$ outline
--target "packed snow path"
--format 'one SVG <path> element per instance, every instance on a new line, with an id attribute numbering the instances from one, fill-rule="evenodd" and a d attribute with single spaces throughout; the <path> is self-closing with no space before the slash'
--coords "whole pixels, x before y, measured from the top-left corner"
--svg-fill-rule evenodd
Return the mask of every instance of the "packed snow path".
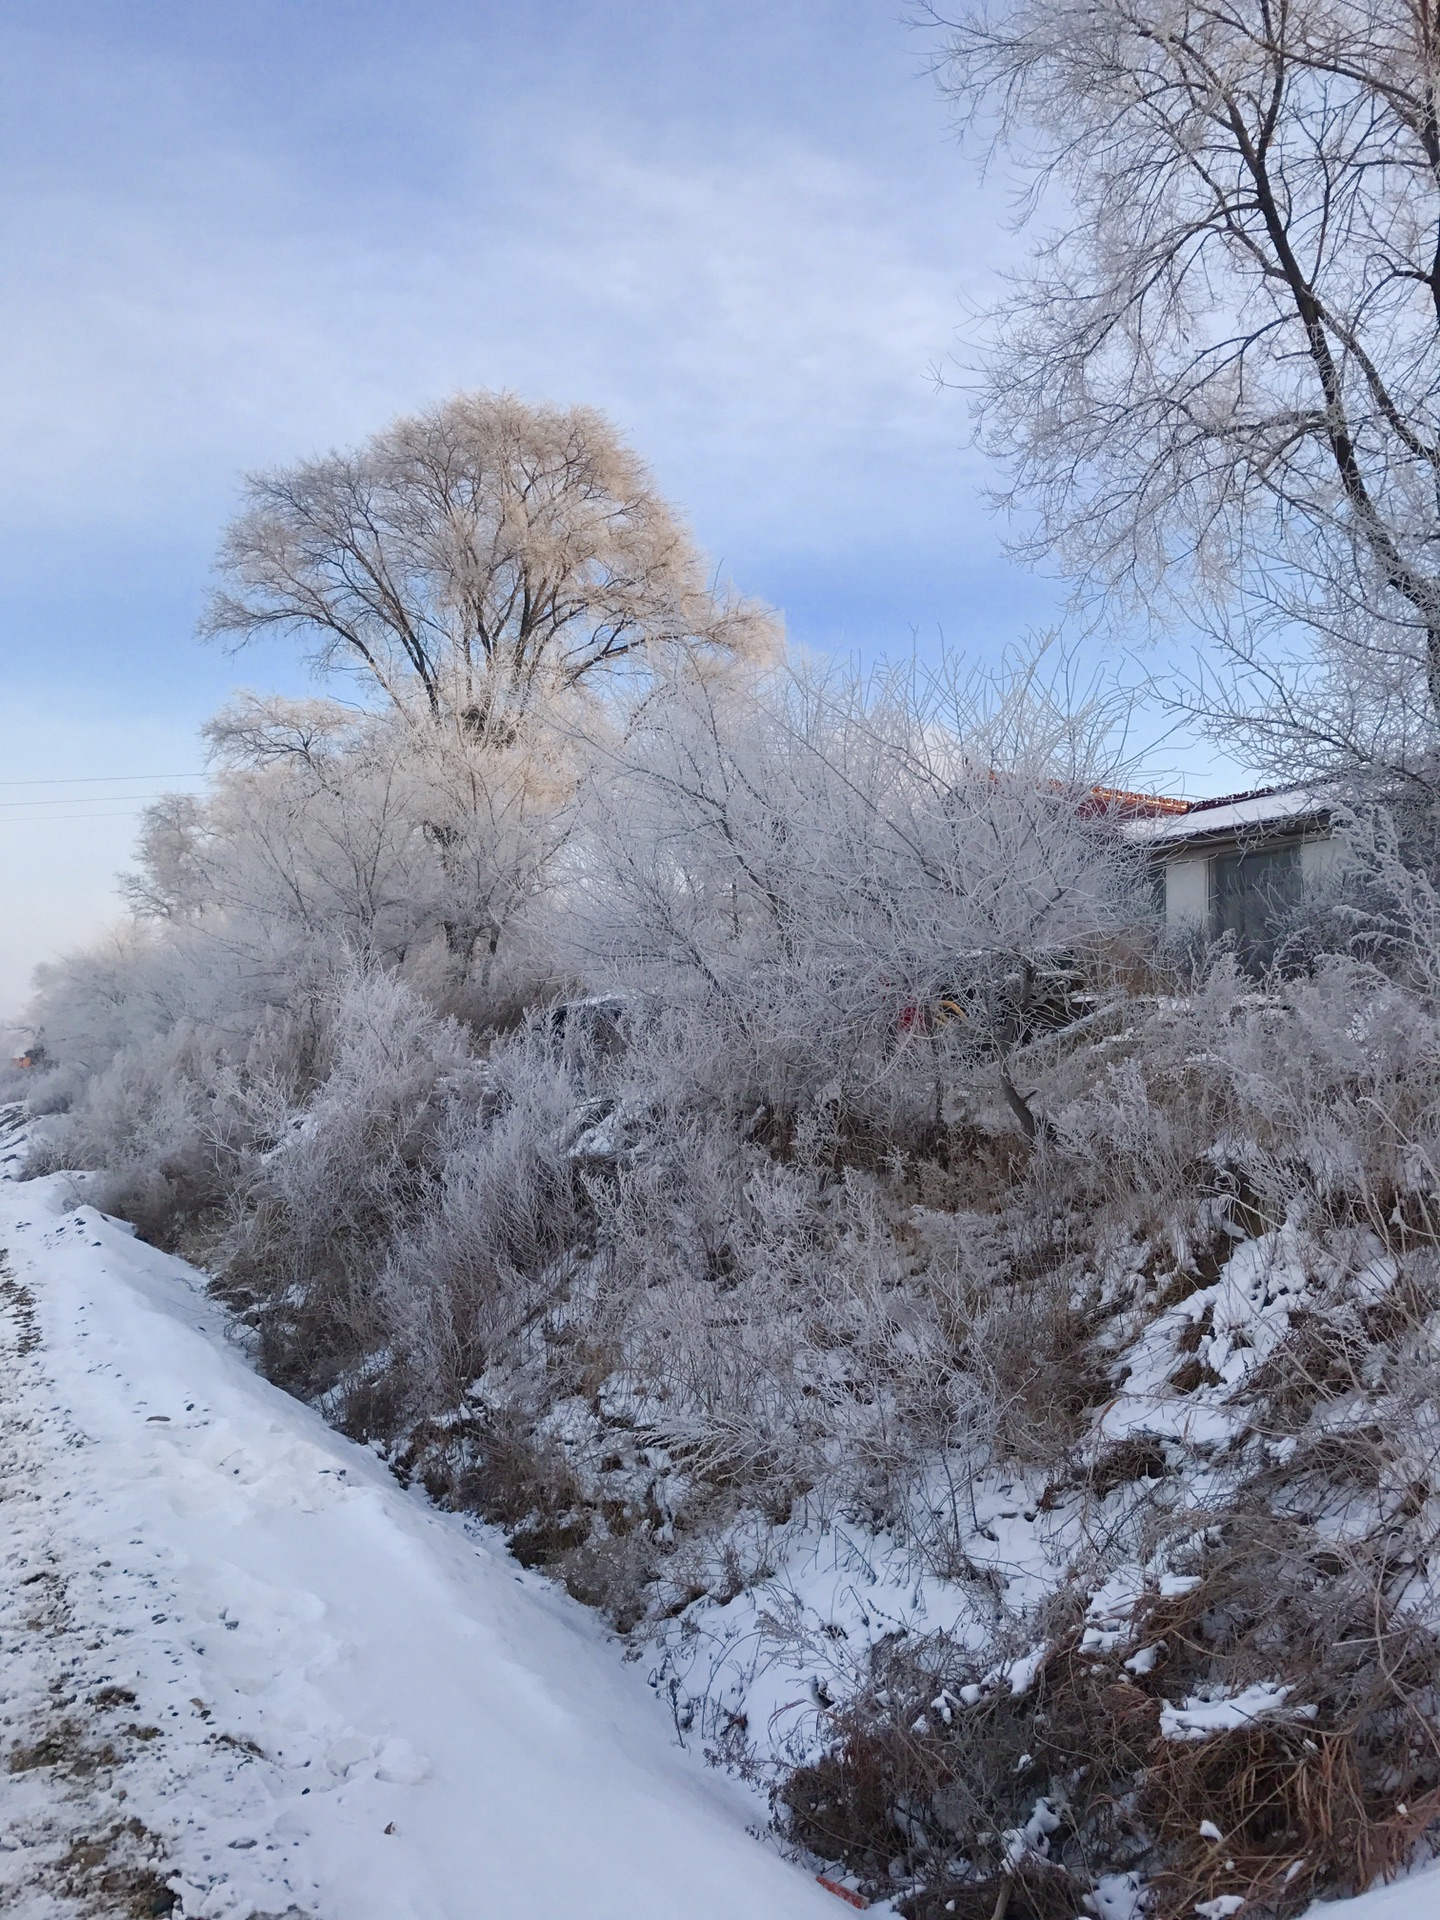
<path id="1" fill-rule="evenodd" d="M 35 1920 L 84 1913 L 351 1920 L 835 1920 L 841 1905 L 746 1831 L 756 1804 L 674 1745 L 666 1713 L 590 1616 L 508 1559 L 500 1545 L 402 1491 L 372 1457 L 249 1370 L 188 1270 L 88 1207 L 65 1212 L 66 1182 L 0 1183 L 0 1537 L 5 1565 L 0 1593 L 0 1909 Z"/>

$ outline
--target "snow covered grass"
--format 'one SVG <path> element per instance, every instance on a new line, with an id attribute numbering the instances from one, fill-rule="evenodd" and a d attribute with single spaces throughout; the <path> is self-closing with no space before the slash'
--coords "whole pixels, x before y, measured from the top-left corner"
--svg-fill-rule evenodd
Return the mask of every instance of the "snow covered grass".
<path id="1" fill-rule="evenodd" d="M 192 1269 L 138 1242 L 56 1177 L 0 1186 L 6 1383 L 5 1819 L 0 1884 L 28 1918 L 177 1909 L 197 1920 L 530 1911 L 615 1913 L 839 1910 L 745 1836 L 763 1806 L 688 1770 L 703 1754 L 776 1791 L 775 1807 L 813 1873 L 923 1920 L 956 1912 L 987 1920 L 1006 1878 L 1021 1920 L 1131 1920 L 1146 1879 L 1152 1911 L 1222 1915 L 1304 1907 L 1310 1888 L 1401 1867 L 1435 1812 L 1424 1740 L 1401 1777 L 1393 1716 L 1422 1725 L 1436 1611 L 1414 1552 L 1398 1606 L 1385 1574 L 1398 1553 L 1397 1508 L 1338 1495 L 1331 1459 L 1312 1517 L 1256 1504 L 1256 1483 L 1291 1500 L 1302 1482 L 1276 1475 L 1275 1362 L 1336 1301 L 1366 1300 L 1391 1359 L 1364 1358 L 1374 1385 L 1435 1309 L 1397 1294 L 1397 1261 L 1377 1248 L 1357 1289 L 1296 1230 L 1236 1242 L 1235 1255 L 1171 1305 L 1175 1276 L 1155 1273 L 1121 1361 L 1130 1370 L 1066 1465 L 995 1467 L 958 1487 L 938 1471 L 914 1491 L 907 1527 L 886 1529 L 803 1500 L 783 1521 L 740 1512 L 712 1543 L 722 1575 L 680 1608 L 637 1625 L 632 1666 L 547 1582 L 517 1569 L 493 1535 L 399 1491 L 377 1461 L 253 1375 Z M 1427 1875 L 1355 1903 L 1355 1920 L 1417 1920 L 1432 1892 Z M 1388 1820 L 1352 1734 L 1367 1684 L 1390 1805 Z M 1385 1670 L 1368 1682 L 1355 1600 L 1393 1610 L 1387 1629 L 1361 1628 Z M 950 1559 L 939 1573 L 921 1551 L 926 1512 L 945 1520 Z M 1204 1352 L 1204 1379 L 1175 1387 L 1176 1358 Z M 1077 1877 L 1077 1840 L 1096 1864 Z"/>

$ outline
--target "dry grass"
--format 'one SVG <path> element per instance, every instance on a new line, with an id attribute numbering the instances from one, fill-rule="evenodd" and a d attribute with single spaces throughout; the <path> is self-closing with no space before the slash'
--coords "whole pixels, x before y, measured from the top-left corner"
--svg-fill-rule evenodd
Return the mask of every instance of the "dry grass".
<path id="1" fill-rule="evenodd" d="M 1440 1639 L 1399 1602 L 1407 1578 L 1387 1529 L 1339 1553 L 1317 1526 L 1277 1517 L 1256 1500 L 1206 1530 L 1186 1523 L 1208 1543 L 1189 1590 L 1145 1596 L 1117 1647 L 1087 1650 L 1079 1622 L 1053 1618 L 1049 1650 L 1030 1689 L 1018 1698 L 994 1683 L 972 1706 L 960 1705 L 961 1688 L 981 1680 L 980 1668 L 942 1637 L 884 1649 L 867 1684 L 837 1716 L 831 1750 L 790 1777 L 776 1799 L 790 1836 L 823 1857 L 842 1860 L 877 1894 L 909 1883 L 906 1915 L 928 1920 L 950 1913 L 990 1920 L 1007 1870 L 1005 1835 L 1023 1827 L 1042 1795 L 1062 1818 L 1044 1856 L 1026 1856 L 1029 1879 L 1011 1889 L 1006 1912 L 1046 1920 L 1069 1898 L 1072 1913 L 1099 1871 L 1138 1869 L 1147 1877 L 1155 1920 L 1179 1920 L 1200 1902 L 1231 1894 L 1268 1920 L 1299 1914 L 1317 1895 L 1351 1893 L 1396 1873 L 1440 1822 L 1440 1740 L 1434 1718 Z M 1260 1679 L 1286 1682 L 1290 1696 L 1264 1718 L 1189 1741 L 1162 1733 L 1164 1702 L 1227 1698 Z M 1132 1673 L 1124 1663 L 1142 1644 L 1153 1651 L 1148 1669 Z"/>
<path id="2" fill-rule="evenodd" d="M 1018 1696 L 994 1686 L 971 1706 L 961 1705 L 960 1691 L 980 1678 L 975 1663 L 943 1635 L 880 1649 L 870 1684 L 835 1717 L 839 1738 L 828 1753 L 789 1776 L 776 1798 L 790 1837 L 825 1858 L 841 1859 L 876 1892 L 892 1889 L 891 1865 L 898 1860 L 915 1893 L 914 1914 L 939 1914 L 954 1897 L 957 1912 L 971 1912 L 989 1889 L 988 1920 L 1003 1880 L 1013 1870 L 1006 1834 L 1024 1826 L 1042 1795 L 1064 1810 L 1062 1828 L 1051 1837 L 1049 1860 L 1032 1856 L 1006 1910 L 1047 1920 L 1062 1889 L 1074 1911 L 1089 1882 L 1087 1861 L 1102 1852 L 1112 1859 L 1132 1849 L 1137 1838 L 1127 1808 L 1157 1738 L 1160 1704 L 1117 1665 L 1081 1655 L 1079 1626 L 1071 1626 L 1058 1640 L 1028 1693 Z"/>
<path id="3" fill-rule="evenodd" d="M 1226 1895 L 1240 1897 L 1250 1911 L 1278 1916 L 1302 1913 L 1319 1893 L 1353 1893 L 1399 1872 L 1440 1812 L 1440 1793 L 1433 1787 L 1408 1801 L 1379 1791 L 1372 1759 L 1357 1728 L 1315 1729 L 1305 1722 L 1277 1722 L 1230 1729 L 1199 1742 L 1161 1741 L 1147 1766 L 1138 1808 L 1157 1841 L 1162 1865 L 1149 1884 L 1154 1920 L 1182 1920 L 1199 1902 Z M 1221 1834 L 1218 1841 L 1201 1833 L 1202 1822 Z"/>
<path id="4" fill-rule="evenodd" d="M 908 1920 L 994 1920 L 998 1912 L 1004 1920 L 1071 1920 L 1083 1910 L 1084 1887 L 1069 1872 L 1035 1859 L 1024 1862 L 1015 1872 L 976 1878 L 945 1877 L 901 1900 L 898 1910 Z"/>

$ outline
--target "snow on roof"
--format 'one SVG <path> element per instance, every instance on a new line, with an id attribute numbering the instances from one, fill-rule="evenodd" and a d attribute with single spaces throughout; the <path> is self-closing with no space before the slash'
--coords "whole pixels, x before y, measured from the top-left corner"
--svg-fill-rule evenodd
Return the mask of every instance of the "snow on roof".
<path id="1" fill-rule="evenodd" d="M 1257 828 L 1305 825 L 1323 819 L 1328 810 L 1327 803 L 1310 788 L 1271 788 L 1190 803 L 1182 813 L 1132 821 L 1122 830 L 1132 839 L 1150 844 L 1175 844 Z"/>

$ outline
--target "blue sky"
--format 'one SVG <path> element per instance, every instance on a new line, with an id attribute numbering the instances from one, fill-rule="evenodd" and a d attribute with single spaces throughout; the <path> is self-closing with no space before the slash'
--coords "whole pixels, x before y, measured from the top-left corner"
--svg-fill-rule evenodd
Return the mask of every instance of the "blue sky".
<path id="1" fill-rule="evenodd" d="M 736 584 L 777 604 L 802 643 L 871 657 L 950 643 L 987 655 L 1055 617 L 1057 592 L 1004 560 L 960 395 L 934 380 L 1011 251 L 1003 181 L 983 182 L 957 151 L 925 64 L 934 42 L 905 25 L 895 0 L 627 0 L 621 5 L 558 0 L 8 0 L 0 26 L 6 112 L 0 123 L 0 262 L 0 894 L 0 1013 L 20 1000 L 32 966 L 113 917 L 112 874 L 124 865 L 140 798 L 199 770 L 195 727 L 238 682 L 300 688 L 301 672 L 285 647 L 232 660 L 192 639 L 208 565 L 242 471 L 358 439 L 399 411 L 464 386 L 507 386 L 530 398 L 598 403 L 620 423 Z"/>

